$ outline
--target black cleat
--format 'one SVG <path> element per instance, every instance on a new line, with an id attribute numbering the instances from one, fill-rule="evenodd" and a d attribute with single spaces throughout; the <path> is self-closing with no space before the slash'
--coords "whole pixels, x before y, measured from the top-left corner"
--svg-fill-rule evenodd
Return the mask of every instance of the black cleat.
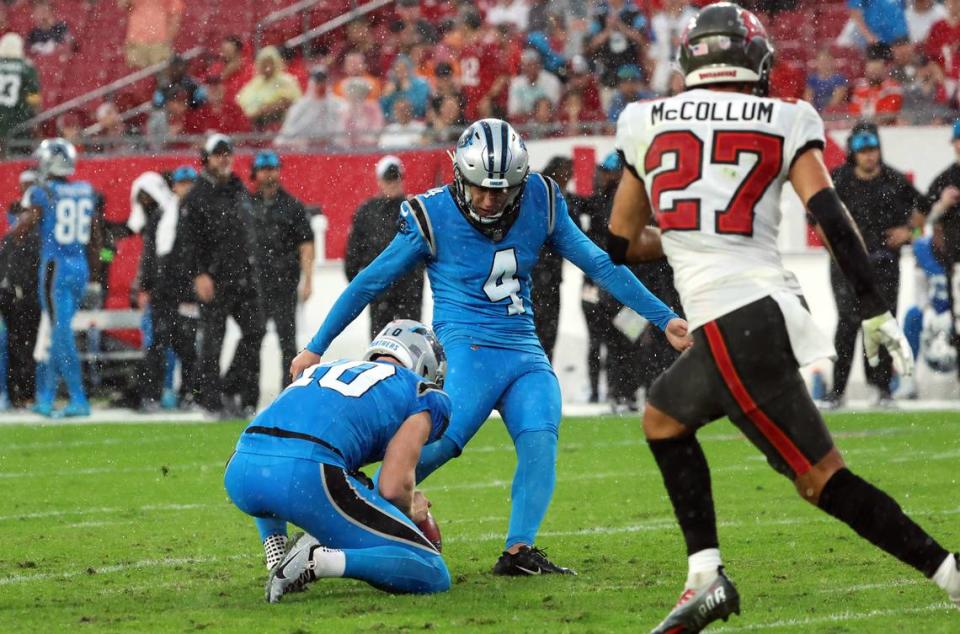
<path id="1" fill-rule="evenodd" d="M 740 601 L 738 592 L 732 582 L 725 576 L 721 567 L 717 578 L 709 584 L 701 588 L 685 590 L 674 608 L 660 624 L 650 634 L 688 634 L 700 632 L 709 624 L 719 619 L 727 621 L 730 615 L 740 613 Z"/>
<path id="2" fill-rule="evenodd" d="M 520 576 L 532 576 L 544 574 L 558 574 L 577 575 L 574 570 L 556 565 L 547 559 L 545 550 L 523 545 L 517 553 L 513 554 L 504 551 L 492 569 L 495 575 Z"/>

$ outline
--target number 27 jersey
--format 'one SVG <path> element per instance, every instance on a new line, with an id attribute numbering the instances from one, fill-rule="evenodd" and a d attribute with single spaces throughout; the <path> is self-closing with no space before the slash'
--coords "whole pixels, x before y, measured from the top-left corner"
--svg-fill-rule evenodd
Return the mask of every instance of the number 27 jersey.
<path id="1" fill-rule="evenodd" d="M 643 182 L 662 234 L 663 249 L 674 272 L 675 283 L 692 329 L 779 290 L 801 292 L 794 276 L 783 267 L 777 243 L 781 218 L 780 197 L 794 160 L 810 148 L 824 148 L 823 120 L 806 101 L 791 102 L 739 93 L 694 89 L 670 98 L 630 104 L 618 118 L 616 143 L 628 166 Z"/>

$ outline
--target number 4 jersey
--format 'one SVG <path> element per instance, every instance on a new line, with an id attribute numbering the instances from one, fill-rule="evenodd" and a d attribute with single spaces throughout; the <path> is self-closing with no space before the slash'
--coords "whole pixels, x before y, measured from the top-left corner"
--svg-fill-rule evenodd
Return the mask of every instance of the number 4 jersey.
<path id="1" fill-rule="evenodd" d="M 694 89 L 671 98 L 630 104 L 619 117 L 616 143 L 630 169 L 643 181 L 662 234 L 663 249 L 674 271 L 675 283 L 692 329 L 782 289 L 800 295 L 797 279 L 783 267 L 778 247 L 781 190 L 794 160 L 810 148 L 824 148 L 823 122 L 808 102 L 791 102 L 731 92 Z"/>
<path id="2" fill-rule="evenodd" d="M 49 180 L 28 188 L 21 205 L 27 207 L 34 206 L 40 208 L 42 214 L 40 224 L 41 252 L 41 260 L 45 263 L 51 260 L 63 261 L 67 260 L 86 261 L 86 249 L 90 240 L 95 204 L 93 187 L 88 183 L 80 181 Z"/>

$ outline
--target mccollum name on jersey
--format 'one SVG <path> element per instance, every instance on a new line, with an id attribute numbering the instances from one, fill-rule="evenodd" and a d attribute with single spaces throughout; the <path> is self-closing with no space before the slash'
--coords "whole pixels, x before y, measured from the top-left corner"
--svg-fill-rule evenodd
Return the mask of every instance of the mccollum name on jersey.
<path id="1" fill-rule="evenodd" d="M 730 102 L 702 101 L 659 101 L 650 107 L 651 125 L 655 125 L 663 121 L 757 122 L 771 123 L 773 118 L 774 106 L 773 102 L 753 101 Z"/>

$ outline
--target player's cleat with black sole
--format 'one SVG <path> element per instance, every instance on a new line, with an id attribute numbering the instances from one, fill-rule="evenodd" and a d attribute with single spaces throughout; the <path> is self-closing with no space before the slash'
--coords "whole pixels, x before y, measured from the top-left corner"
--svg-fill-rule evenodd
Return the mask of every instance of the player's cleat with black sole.
<path id="1" fill-rule="evenodd" d="M 270 603 L 278 603 L 284 595 L 305 590 L 307 585 L 316 579 L 314 568 L 313 554 L 316 549 L 324 549 L 315 538 L 308 534 L 304 533 L 297 538 L 288 540 L 286 556 L 271 570 L 265 589 L 265 598 Z"/>
<path id="2" fill-rule="evenodd" d="M 505 550 L 492 569 L 495 575 L 515 576 L 533 576 L 545 574 L 554 574 L 577 575 L 574 570 L 556 565 L 548 559 L 544 550 L 523 545 L 518 552 L 511 554 Z"/>
<path id="3" fill-rule="evenodd" d="M 740 613 L 740 601 L 738 592 L 732 582 L 725 576 L 721 567 L 716 578 L 708 584 L 698 589 L 688 589 L 684 591 L 676 605 L 663 621 L 650 634 L 688 634 L 700 632 L 708 625 L 717 620 L 727 621 L 730 615 Z"/>

